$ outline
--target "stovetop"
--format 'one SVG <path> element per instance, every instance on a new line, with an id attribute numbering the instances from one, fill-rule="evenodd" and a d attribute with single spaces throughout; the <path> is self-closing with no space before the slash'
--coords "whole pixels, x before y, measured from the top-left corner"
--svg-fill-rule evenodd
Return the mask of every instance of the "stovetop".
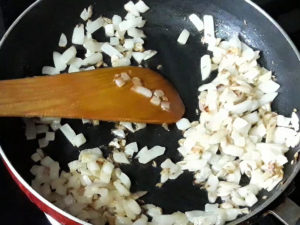
<path id="1" fill-rule="evenodd" d="M 1 180 L 0 185 L 0 225 L 51 225 L 48 221 L 45 216 L 34 204 L 30 202 L 13 181 L 9 175 L 1 162 L 0 163 L 0 176 Z M 300 0 L 253 0 L 270 14 L 284 29 L 289 35 L 299 49 L 300 49 Z M 34 0 L 0 0 L 0 38 L 5 31 L 20 13 L 31 4 Z M 282 224 L 271 216 L 260 216 L 255 224 L 258 225 L 262 224 L 273 225 Z M 300 205 L 300 198 L 296 196 L 296 190 L 289 197 L 299 205 Z M 270 207 L 274 207 L 279 204 L 282 198 L 278 198 Z M 289 189 L 295 188 L 299 191 L 300 185 L 295 183 Z M 295 180 L 300 181 L 300 175 L 299 173 Z"/>

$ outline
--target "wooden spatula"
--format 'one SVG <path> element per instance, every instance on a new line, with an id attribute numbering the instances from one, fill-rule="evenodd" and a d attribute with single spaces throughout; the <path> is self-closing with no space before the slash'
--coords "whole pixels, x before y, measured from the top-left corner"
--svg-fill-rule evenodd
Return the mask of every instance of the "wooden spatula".
<path id="1" fill-rule="evenodd" d="M 53 76 L 39 76 L 39 77 L 0 81 L 0 116 L 27 117 L 53 117 L 95 119 L 109 121 L 125 121 L 151 123 L 159 124 L 164 123 L 172 123 L 177 121 L 183 116 L 185 109 L 182 101 L 177 92 L 171 84 L 159 74 L 149 69 L 134 67 L 119 67 L 80 72 L 72 74 L 64 74 Z M 117 87 L 114 81 L 115 75 L 124 72 L 129 74 L 131 78 L 137 77 L 142 80 L 143 86 L 153 91 L 158 89 L 162 90 L 170 103 L 170 109 L 167 111 L 162 110 L 161 107 L 151 104 L 150 99 L 131 90 L 132 82 L 127 82 L 123 87 Z"/>

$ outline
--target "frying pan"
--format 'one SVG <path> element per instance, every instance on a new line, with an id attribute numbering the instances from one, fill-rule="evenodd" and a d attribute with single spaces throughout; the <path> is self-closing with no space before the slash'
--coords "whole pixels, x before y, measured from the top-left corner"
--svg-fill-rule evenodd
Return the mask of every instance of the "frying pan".
<path id="1" fill-rule="evenodd" d="M 151 10 L 144 15 L 148 23 L 144 30 L 147 35 L 146 48 L 158 50 L 159 54 L 144 65 L 155 70 L 160 63 L 163 67 L 160 72 L 173 83 L 180 94 L 186 106 L 186 117 L 193 121 L 198 118 L 195 112 L 197 105 L 197 89 L 202 83 L 199 68 L 199 58 L 207 52 L 206 47 L 200 42 L 201 36 L 187 19 L 188 14 L 195 13 L 199 15 L 210 14 L 215 18 L 217 36 L 227 38 L 234 34 L 239 34 L 240 38 L 252 47 L 262 51 L 260 62 L 263 66 L 273 71 L 281 85 L 280 93 L 273 105 L 274 110 L 281 114 L 289 116 L 294 107 L 300 109 L 299 93 L 300 79 L 300 55 L 291 40 L 275 21 L 251 1 L 231 0 L 152 0 L 148 2 Z M 40 74 L 42 66 L 52 64 L 52 50 L 62 51 L 57 45 L 61 32 L 65 33 L 70 38 L 74 27 L 80 21 L 79 15 L 83 8 L 91 4 L 94 8 L 94 16 L 102 15 L 111 17 L 115 14 L 126 16 L 122 5 L 126 2 L 122 0 L 104 0 L 100 1 L 90 0 L 40 0 L 31 5 L 14 23 L 4 36 L 0 44 L 0 79 L 13 79 Z M 1 156 L 10 173 L 18 184 L 31 200 L 37 204 L 39 208 L 63 224 L 82 224 L 83 222 L 57 208 L 43 198 L 28 186 L 33 176 L 28 172 L 33 164 L 30 157 L 37 147 L 37 141 L 26 141 L 24 135 L 24 124 L 20 118 L 0 118 L 0 134 Z M 121 167 L 129 176 L 133 182 L 132 191 L 139 190 L 145 190 L 150 192 L 142 199 L 148 203 L 152 203 L 163 208 L 165 213 L 198 209 L 202 209 L 208 201 L 206 193 L 198 187 L 191 185 L 193 180 L 192 174 L 186 173 L 174 181 L 169 181 L 161 189 L 154 187 L 159 179 L 159 169 L 148 165 L 142 165 L 134 161 L 131 165 Z M 177 151 L 177 141 L 181 134 L 174 126 L 170 126 L 170 132 L 166 132 L 161 126 L 149 125 L 147 129 L 128 135 L 128 141 L 137 140 L 140 146 L 162 145 L 167 147 L 167 153 L 156 161 L 159 165 L 167 156 L 176 162 L 181 158 Z M 236 224 L 247 220 L 265 208 L 279 196 L 291 182 L 300 168 L 300 161 L 292 164 L 285 164 L 283 182 L 270 192 L 262 191 L 258 197 L 259 201 L 251 208 L 251 212 L 238 218 L 232 223 Z M 82 131 L 89 141 L 78 150 L 107 144 L 111 139 L 110 130 L 114 123 L 103 122 L 100 126 L 84 125 L 79 120 L 64 120 L 73 127 L 76 132 Z M 67 162 L 77 159 L 79 151 L 71 146 L 59 130 L 54 141 L 44 151 L 52 158 L 60 162 L 62 169 L 67 169 Z M 191 34 L 188 44 L 184 46 L 177 45 L 176 39 L 183 28 L 190 30 Z M 291 161 L 298 148 L 289 150 L 286 157 Z M 96 39 L 103 41 L 103 31 L 98 31 L 94 34 Z M 268 196 L 267 200 L 261 200 L 264 195 Z M 83 49 L 78 51 L 84 53 Z"/>

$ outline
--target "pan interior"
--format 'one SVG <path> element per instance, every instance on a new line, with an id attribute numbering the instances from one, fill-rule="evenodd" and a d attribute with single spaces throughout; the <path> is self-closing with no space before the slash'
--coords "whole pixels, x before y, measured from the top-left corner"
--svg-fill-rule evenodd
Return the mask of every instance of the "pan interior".
<path id="1" fill-rule="evenodd" d="M 197 106 L 198 87 L 202 84 L 199 66 L 201 56 L 207 53 L 206 48 L 201 42 L 201 35 L 193 26 L 187 18 L 189 14 L 196 13 L 200 15 L 209 14 L 214 15 L 218 37 L 226 38 L 232 35 L 239 35 L 241 39 L 254 48 L 262 51 L 260 64 L 273 71 L 281 85 L 280 94 L 274 104 L 274 109 L 285 115 L 289 115 L 294 107 L 300 109 L 300 102 L 297 98 L 299 91 L 300 79 L 296 71 L 300 71 L 299 62 L 294 51 L 283 36 L 273 24 L 255 9 L 244 1 L 236 0 L 164 0 L 153 0 L 147 4 L 152 8 L 145 16 L 147 23 L 144 30 L 147 36 L 146 43 L 146 48 L 158 50 L 159 54 L 144 65 L 155 70 L 158 64 L 162 65 L 161 73 L 172 82 L 180 94 L 186 107 L 186 117 L 192 120 L 197 120 L 196 110 Z M 64 51 L 56 45 L 62 31 L 70 38 L 75 25 L 80 22 L 79 15 L 83 8 L 91 4 L 95 7 L 93 19 L 100 15 L 111 17 L 115 14 L 125 16 L 123 5 L 126 1 L 116 0 L 104 1 L 80 0 L 49 1 L 43 0 L 26 14 L 10 33 L 1 47 L 0 56 L 0 79 L 11 79 L 40 74 L 43 65 L 52 65 L 52 54 L 53 50 Z M 133 182 L 133 190 L 145 190 L 150 192 L 143 199 L 148 203 L 152 203 L 163 208 L 165 213 L 198 209 L 203 209 L 204 205 L 208 202 L 206 192 L 193 185 L 192 174 L 186 173 L 174 181 L 168 181 L 161 189 L 154 186 L 160 181 L 159 168 L 152 167 L 151 163 L 144 165 L 140 164 L 134 160 L 132 165 L 121 167 L 129 176 Z M 32 177 L 29 172 L 32 164 L 30 157 L 37 147 L 37 141 L 26 141 L 24 134 L 24 124 L 20 118 L 0 118 L 0 143 L 5 152 L 19 173 L 29 182 Z M 56 132 L 56 140 L 49 145 L 45 150 L 52 158 L 59 161 L 62 168 L 66 168 L 68 162 L 77 159 L 80 149 L 107 145 L 112 138 L 110 131 L 114 124 L 101 121 L 100 126 L 84 125 L 78 120 L 63 120 L 71 124 L 76 133 L 82 132 L 89 141 L 79 149 L 73 148 L 60 131 Z M 172 125 L 168 133 L 160 126 L 149 125 L 148 128 L 128 135 L 128 142 L 137 141 L 140 147 L 147 146 L 161 145 L 167 147 L 166 154 L 156 160 L 158 165 L 167 158 L 177 161 L 181 158 L 177 151 L 178 143 L 181 133 Z M 192 32 L 187 45 L 183 46 L 177 44 L 177 38 L 183 27 Z M 285 179 L 293 172 L 293 166 L 288 164 L 285 169 Z M 95 40 L 103 40 L 103 32 L 96 31 Z M 259 197 L 265 195 L 270 196 L 279 189 L 275 188 L 271 193 L 262 192 Z M 286 155 L 291 160 L 296 150 L 292 150 Z M 262 204 L 264 200 L 260 200 L 254 207 L 255 208 Z"/>

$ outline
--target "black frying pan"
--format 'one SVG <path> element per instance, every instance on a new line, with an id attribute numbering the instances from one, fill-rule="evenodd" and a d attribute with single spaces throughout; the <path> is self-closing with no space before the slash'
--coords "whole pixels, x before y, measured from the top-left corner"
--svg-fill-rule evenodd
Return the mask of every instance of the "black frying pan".
<path id="1" fill-rule="evenodd" d="M 273 71 L 281 85 L 280 93 L 273 105 L 274 109 L 283 115 L 289 115 L 294 108 L 300 109 L 300 102 L 298 98 L 300 91 L 300 56 L 292 42 L 277 24 L 265 13 L 250 1 L 232 0 L 152 0 L 147 2 L 152 9 L 145 16 L 147 23 L 145 30 L 147 37 L 146 48 L 159 50 L 159 54 L 144 65 L 155 70 L 158 64 L 163 65 L 162 74 L 173 83 L 179 92 L 186 106 L 186 117 L 193 121 L 198 118 L 195 112 L 197 105 L 197 88 L 202 84 L 199 66 L 199 58 L 207 52 L 206 47 L 200 42 L 201 36 L 186 17 L 190 14 L 195 13 L 200 15 L 209 14 L 215 16 L 217 36 L 226 38 L 234 34 L 239 33 L 241 39 L 254 48 L 262 51 L 260 63 L 268 69 Z M 42 65 L 52 65 L 52 54 L 53 50 L 63 51 L 57 45 L 60 34 L 64 32 L 70 38 L 74 27 L 80 20 L 79 15 L 83 8 L 91 4 L 94 6 L 94 17 L 101 15 L 110 17 L 114 14 L 126 15 L 122 5 L 127 1 L 119 0 L 104 0 L 100 1 L 92 0 L 42 0 L 29 10 L 7 33 L 1 43 L 0 56 L 0 79 L 11 79 L 40 74 Z M 143 198 L 147 203 L 152 203 L 163 208 L 165 213 L 170 213 L 178 210 L 185 211 L 196 209 L 203 209 L 204 205 L 208 202 L 206 193 L 197 186 L 192 185 L 192 174 L 186 173 L 174 181 L 169 181 L 160 189 L 154 186 L 159 180 L 159 169 L 148 165 L 142 165 L 134 161 L 131 166 L 121 166 L 133 182 L 132 191 L 139 190 L 145 190 L 150 192 Z M 26 141 L 24 135 L 24 125 L 20 118 L 0 118 L 0 144 L 6 155 L 16 169 L 26 181 L 30 183 L 32 176 L 29 171 L 33 163 L 29 157 L 37 147 L 37 141 Z M 159 165 L 167 156 L 176 161 L 180 159 L 177 149 L 177 140 L 182 134 L 171 125 L 171 132 L 166 132 L 161 126 L 148 126 L 148 128 L 128 136 L 129 141 L 137 140 L 140 146 L 146 146 L 160 145 L 167 146 L 167 153 L 156 161 Z M 286 163 L 283 184 L 278 186 L 271 192 L 262 191 L 258 196 L 259 202 L 252 207 L 251 213 L 238 218 L 234 223 L 238 223 L 248 219 L 269 205 L 287 186 L 293 179 L 299 170 L 300 166 L 299 162 L 293 165 Z M 84 125 L 78 120 L 66 120 L 77 132 L 82 130 L 88 141 L 81 149 L 105 145 L 111 140 L 110 130 L 114 124 L 103 122 L 100 126 Z M 57 131 L 56 142 L 51 142 L 45 151 L 53 158 L 58 161 L 65 170 L 69 161 L 77 159 L 79 151 L 72 146 L 61 133 Z M 187 45 L 183 46 L 178 45 L 176 41 L 179 34 L 184 27 L 191 31 L 191 36 Z M 292 160 L 294 153 L 299 150 L 295 148 L 287 153 L 288 160 Z M 103 31 L 97 31 L 94 37 L 100 41 L 103 36 Z M 261 200 L 264 195 L 268 196 L 268 200 Z"/>

